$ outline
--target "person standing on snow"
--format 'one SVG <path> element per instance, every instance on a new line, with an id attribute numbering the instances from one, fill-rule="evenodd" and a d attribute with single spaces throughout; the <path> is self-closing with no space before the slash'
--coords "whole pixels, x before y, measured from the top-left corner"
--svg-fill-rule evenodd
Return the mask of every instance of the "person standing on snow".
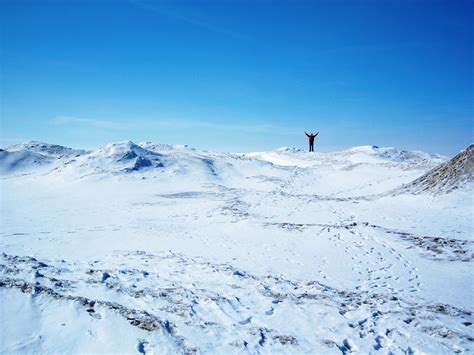
<path id="1" fill-rule="evenodd" d="M 305 133 L 309 140 L 309 152 L 314 152 L 314 143 L 315 137 L 320 133 L 318 132 L 315 134 L 308 134 L 306 131 Z"/>

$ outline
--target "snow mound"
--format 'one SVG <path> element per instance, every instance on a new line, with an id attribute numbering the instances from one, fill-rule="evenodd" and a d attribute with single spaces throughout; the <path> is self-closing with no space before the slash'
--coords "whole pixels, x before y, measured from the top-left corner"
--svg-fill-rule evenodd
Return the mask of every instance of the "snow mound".
<path id="1" fill-rule="evenodd" d="M 239 154 L 221 153 L 195 149 L 182 145 L 158 144 L 150 142 L 135 143 L 128 140 L 109 144 L 92 151 L 79 150 L 56 145 L 32 141 L 7 148 L 0 155 L 0 174 L 21 173 L 51 173 L 55 175 L 66 173 L 68 179 L 100 174 L 126 174 L 136 172 L 145 173 L 154 178 L 158 173 L 162 176 L 178 176 L 213 181 L 217 178 L 233 179 L 237 176 L 254 176 L 256 171 L 270 179 L 281 174 L 281 170 L 293 168 L 316 169 L 314 174 L 321 174 L 325 171 L 331 174 L 336 170 L 343 173 L 345 179 L 358 179 L 362 175 L 384 175 L 386 170 L 394 168 L 404 171 L 418 171 L 419 175 L 404 173 L 407 179 L 389 187 L 392 189 L 410 181 L 446 160 L 440 156 L 417 151 L 409 151 L 373 146 L 361 146 L 341 151 L 309 153 L 301 149 L 286 146 L 271 151 Z M 335 188 L 337 179 L 328 178 L 328 183 Z M 341 185 L 347 188 L 347 180 Z"/>
<path id="2" fill-rule="evenodd" d="M 79 156 L 88 152 L 85 150 L 79 149 L 75 149 L 54 144 L 50 144 L 36 141 L 31 141 L 15 145 L 8 147 L 4 150 L 11 152 L 25 152 L 25 151 L 39 154 L 44 155 L 50 157 L 54 157 L 59 158 L 66 157 Z"/>
<path id="3" fill-rule="evenodd" d="M 346 150 L 347 152 L 354 153 L 360 153 L 373 154 L 377 154 L 380 148 L 378 146 L 374 145 L 365 145 L 363 146 L 357 146 Z M 388 149 L 386 148 L 381 148 L 384 149 Z"/>
<path id="4" fill-rule="evenodd" d="M 399 193 L 409 193 L 413 194 L 428 193 L 438 194 L 443 193 L 448 193 L 452 191 L 463 187 L 467 184 L 474 181 L 474 144 L 470 144 L 466 149 L 462 151 L 450 160 L 438 166 L 412 182 L 402 187 L 399 191 Z"/>
<path id="5" fill-rule="evenodd" d="M 257 152 L 244 154 L 243 156 L 264 161 L 267 161 L 280 166 L 313 167 L 322 164 L 327 164 L 335 166 L 339 166 L 343 169 L 352 169 L 358 166 L 379 165 L 396 166 L 406 170 L 415 169 L 428 169 L 432 168 L 446 160 L 443 156 L 419 151 L 413 151 L 401 150 L 390 147 L 380 147 L 373 145 L 367 145 L 365 146 L 359 146 L 340 151 L 328 152 L 322 152 L 318 151 L 309 153 L 301 149 L 289 147 L 283 147 L 267 152 Z"/>
<path id="6" fill-rule="evenodd" d="M 142 156 L 147 154 L 149 152 L 147 150 L 137 145 L 131 141 L 123 141 L 121 142 L 108 144 L 98 149 L 90 154 L 90 157 L 98 157 L 110 159 L 117 161 L 122 161 L 132 159 L 138 156 Z"/>
<path id="7" fill-rule="evenodd" d="M 28 151 L 17 151 L 9 152 L 11 151 L 0 149 L 0 174 L 5 175 L 21 171 L 25 172 L 29 172 L 37 169 L 46 165 L 48 165 L 52 162 L 53 158 L 40 154 Z"/>
<path id="8" fill-rule="evenodd" d="M 143 148 L 154 152 L 162 152 L 181 151 L 186 150 L 190 151 L 194 151 L 197 149 L 191 148 L 189 148 L 188 145 L 176 144 L 164 144 L 160 143 L 144 142 L 140 142 L 138 145 Z"/>
<path id="9" fill-rule="evenodd" d="M 177 146 L 176 145 L 166 144 L 159 144 L 161 143 L 156 144 L 151 142 L 140 142 L 138 145 L 142 148 L 153 151 L 157 152 L 162 151 L 170 151 L 175 150 Z"/>
<path id="10" fill-rule="evenodd" d="M 94 173 L 101 172 L 117 172 L 122 171 L 127 172 L 138 171 L 146 168 L 159 167 L 164 167 L 162 156 L 161 154 L 145 149 L 130 141 L 121 142 L 109 144 L 94 151 L 83 158 L 80 162 L 80 167 L 92 169 Z"/>
<path id="11" fill-rule="evenodd" d="M 347 168 L 351 169 L 357 166 L 377 165 L 378 166 L 398 167 L 404 170 L 428 170 L 446 161 L 446 158 L 437 154 L 432 154 L 420 151 L 412 151 L 402 150 L 391 147 L 382 147 L 366 145 L 367 146 L 359 146 L 337 152 L 326 153 L 329 158 L 340 164 L 348 164 Z"/>
<path id="12" fill-rule="evenodd" d="M 50 174 L 68 179 L 82 178 L 94 175 L 122 175 L 137 172 L 149 174 L 153 178 L 158 173 L 171 176 L 182 175 L 191 179 L 214 178 L 219 175 L 218 159 L 221 155 L 212 153 L 206 154 L 184 145 L 155 144 L 150 142 L 144 142 L 137 144 L 128 140 L 109 144 L 92 151 L 79 150 L 33 141 L 13 146 L 4 150 L 0 150 L 0 174 L 6 175 L 12 172 L 33 174 L 35 173 Z"/>
<path id="13" fill-rule="evenodd" d="M 71 158 L 72 157 L 77 157 L 87 153 L 85 150 L 74 149 L 58 145 L 34 141 L 31 141 L 19 144 L 8 147 L 4 149 L 0 149 L 0 174 L 4 175 L 22 173 L 31 173 L 37 171 L 42 171 L 54 164 Z"/>
<path id="14" fill-rule="evenodd" d="M 297 148 L 285 146 L 286 147 L 282 147 L 275 149 L 275 152 L 283 152 L 288 153 L 286 152 L 295 153 L 304 153 L 305 151 L 299 148 Z"/>
<path id="15" fill-rule="evenodd" d="M 373 145 L 371 146 L 367 145 L 365 146 L 360 146 L 351 148 L 347 150 L 341 152 L 342 155 L 350 156 L 357 155 L 364 155 L 396 162 L 408 162 L 435 161 L 441 162 L 444 161 L 444 157 L 440 155 L 436 154 L 432 154 L 420 151 L 413 151 L 401 150 L 391 147 L 380 147 Z"/>

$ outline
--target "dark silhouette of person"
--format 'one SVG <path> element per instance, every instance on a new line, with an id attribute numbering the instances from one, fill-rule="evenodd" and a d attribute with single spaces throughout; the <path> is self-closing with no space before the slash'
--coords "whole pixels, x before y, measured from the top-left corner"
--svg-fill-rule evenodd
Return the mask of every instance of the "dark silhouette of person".
<path id="1" fill-rule="evenodd" d="M 305 133 L 308 138 L 309 142 L 309 152 L 314 152 L 314 142 L 315 138 L 319 133 L 318 131 L 316 134 L 310 133 L 312 134 L 308 134 L 306 131 Z"/>

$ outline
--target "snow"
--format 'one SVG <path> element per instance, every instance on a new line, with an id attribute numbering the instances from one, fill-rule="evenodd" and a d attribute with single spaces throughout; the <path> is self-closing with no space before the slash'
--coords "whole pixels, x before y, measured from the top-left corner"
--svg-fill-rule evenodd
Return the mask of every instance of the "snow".
<path id="1" fill-rule="evenodd" d="M 0 251 L 0 319 L 0 352 L 11 353 L 91 352 L 154 353 L 441 353 L 472 352 L 474 295 L 472 181 L 449 193 L 386 194 L 423 176 L 447 158 L 421 152 L 365 146 L 342 151 L 310 153 L 287 147 L 268 152 L 238 154 L 209 152 L 183 146 L 125 141 L 107 145 L 94 151 L 73 150 L 37 142 L 6 148 L 1 153 L 9 156 L 0 160 Z M 21 157 L 36 156 L 42 157 L 40 165 Z"/>
<path id="2" fill-rule="evenodd" d="M 29 171 L 37 169 L 45 165 L 47 165 L 51 162 L 52 158 L 36 153 L 28 151 L 8 151 L 2 150 L 0 153 L 0 163 L 1 161 L 0 172 L 3 173 L 13 173 L 20 170 L 24 173 L 26 173 Z"/>
<path id="3" fill-rule="evenodd" d="M 409 184 L 405 185 L 397 191 L 391 193 L 405 193 L 409 192 L 413 194 L 425 192 L 434 193 L 446 193 L 456 189 L 464 187 L 465 184 L 471 183 L 474 179 L 474 144 L 471 144 L 468 148 L 462 151 L 449 161 L 439 165 L 422 176 Z"/>
<path id="4" fill-rule="evenodd" d="M 87 153 L 87 150 L 69 148 L 58 145 L 44 143 L 36 141 L 30 141 L 28 142 L 19 144 L 8 147 L 7 150 L 11 152 L 22 152 L 26 151 L 45 155 L 51 157 L 77 156 L 78 155 Z"/>

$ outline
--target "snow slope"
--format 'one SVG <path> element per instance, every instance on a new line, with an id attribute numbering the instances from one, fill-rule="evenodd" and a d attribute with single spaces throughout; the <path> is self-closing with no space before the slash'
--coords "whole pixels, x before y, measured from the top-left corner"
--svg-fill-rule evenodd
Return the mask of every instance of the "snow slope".
<path id="1" fill-rule="evenodd" d="M 61 146 L 34 141 L 30 141 L 25 143 L 14 145 L 0 150 L 0 174 L 4 175 L 13 174 L 26 174 L 46 170 L 56 164 L 60 164 L 70 159 L 88 153 L 84 150 L 74 149 Z"/>
<path id="2" fill-rule="evenodd" d="M 472 144 L 447 162 L 436 167 L 414 181 L 402 187 L 398 192 L 402 193 L 447 193 L 459 188 L 464 188 L 466 184 L 471 184 L 474 180 L 474 144 Z"/>
<path id="3" fill-rule="evenodd" d="M 0 153 L 46 156 L 41 165 L 24 159 L 11 168 L 15 157 L 0 161 L 0 251 L 0 319 L 0 351 L 6 353 L 96 352 L 147 353 L 418 353 L 472 352 L 473 346 L 473 268 L 472 183 L 437 195 L 422 192 L 398 194 L 386 193 L 415 181 L 439 165 L 456 170 L 441 156 L 368 146 L 343 151 L 311 154 L 291 148 L 248 154 L 208 152 L 183 146 L 126 142 L 111 144 L 91 152 L 51 153 L 26 146 L 6 149 Z M 69 152 L 59 146 L 54 152 Z"/>

